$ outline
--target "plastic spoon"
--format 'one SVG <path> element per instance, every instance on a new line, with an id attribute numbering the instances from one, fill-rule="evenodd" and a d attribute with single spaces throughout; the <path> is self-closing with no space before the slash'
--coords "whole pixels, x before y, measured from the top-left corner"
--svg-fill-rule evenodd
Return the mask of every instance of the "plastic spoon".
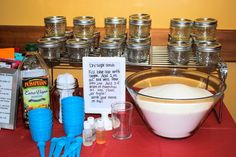
<path id="1" fill-rule="evenodd" d="M 63 139 L 59 140 L 56 146 L 54 153 L 53 152 L 54 157 L 60 157 L 60 155 L 64 146 L 65 146 L 65 141 L 66 140 Z"/>

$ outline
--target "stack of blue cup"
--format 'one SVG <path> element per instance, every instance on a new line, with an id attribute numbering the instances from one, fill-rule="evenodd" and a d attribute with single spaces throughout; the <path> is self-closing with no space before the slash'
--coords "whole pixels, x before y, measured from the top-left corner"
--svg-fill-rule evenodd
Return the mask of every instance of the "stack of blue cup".
<path id="1" fill-rule="evenodd" d="M 84 108 L 84 100 L 82 97 L 76 96 L 71 96 L 62 99 L 62 117 L 64 128 L 65 134 L 70 137 L 74 137 L 78 135 L 82 134 L 83 128 L 83 124 L 85 115 Z"/>
<path id="2" fill-rule="evenodd" d="M 41 157 L 44 157 L 45 155 L 45 142 L 49 140 L 51 138 L 52 132 L 52 124 L 53 126 L 52 117 L 52 112 L 50 109 L 46 108 L 38 108 L 36 109 L 31 110 L 28 112 L 29 122 L 29 126 L 31 135 L 33 140 L 38 143 L 38 145 L 40 152 Z"/>

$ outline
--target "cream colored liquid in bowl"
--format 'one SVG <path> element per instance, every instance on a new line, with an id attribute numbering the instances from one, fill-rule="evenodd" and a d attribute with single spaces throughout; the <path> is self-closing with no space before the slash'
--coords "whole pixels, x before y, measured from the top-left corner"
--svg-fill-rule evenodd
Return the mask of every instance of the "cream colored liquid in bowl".
<path id="1" fill-rule="evenodd" d="M 185 137 L 190 136 L 192 131 L 196 128 L 214 103 L 213 99 L 207 99 L 190 101 L 186 100 L 169 101 L 165 101 L 164 99 L 153 101 L 156 99 L 148 99 L 142 96 L 138 95 L 136 101 L 143 113 L 146 119 L 156 135 L 157 134 L 164 137 L 173 138 L 181 138 Z M 139 91 L 139 93 L 150 96 L 162 98 L 181 99 L 187 99 L 200 98 L 205 97 L 212 96 L 212 93 L 204 89 L 195 87 L 191 87 L 183 84 L 167 84 L 165 85 L 157 86 L 145 88 Z"/>

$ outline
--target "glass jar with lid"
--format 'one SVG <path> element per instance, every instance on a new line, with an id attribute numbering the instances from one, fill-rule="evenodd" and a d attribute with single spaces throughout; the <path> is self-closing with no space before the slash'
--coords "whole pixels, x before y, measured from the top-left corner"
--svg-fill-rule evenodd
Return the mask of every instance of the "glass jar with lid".
<path id="1" fill-rule="evenodd" d="M 70 60 L 75 61 L 81 62 L 83 57 L 85 56 L 89 56 L 90 52 L 90 44 L 86 41 L 84 41 L 80 39 L 74 39 L 76 38 L 67 40 L 66 45 L 68 51 L 68 55 Z"/>
<path id="2" fill-rule="evenodd" d="M 89 38 L 78 38 L 76 39 L 80 39 L 80 40 L 88 42 L 90 49 L 90 54 L 93 54 L 95 50 L 95 39 L 96 39 L 94 35 L 93 37 Z"/>
<path id="3" fill-rule="evenodd" d="M 190 58 L 192 54 L 191 49 L 191 44 L 190 42 L 180 41 L 170 41 L 172 42 L 168 42 L 167 46 L 168 52 L 168 57 L 170 62 L 174 64 L 181 65 L 186 65 L 189 61 Z"/>
<path id="4" fill-rule="evenodd" d="M 75 38 L 92 38 L 94 36 L 95 26 L 95 18 L 91 16 L 78 16 L 80 17 L 76 17 L 73 19 L 74 29 L 74 34 Z"/>
<path id="5" fill-rule="evenodd" d="M 61 57 L 65 55 L 66 53 L 66 45 L 65 47 L 67 38 L 66 36 L 59 36 L 57 37 L 51 37 L 52 40 L 57 40 L 60 44 L 60 52 L 61 54 L 60 55 Z"/>
<path id="6" fill-rule="evenodd" d="M 122 53 L 121 43 L 119 42 L 108 40 L 104 40 L 100 42 L 100 52 L 101 56 L 108 57 L 120 57 Z"/>
<path id="7" fill-rule="evenodd" d="M 53 114 L 56 119 L 61 123 L 63 123 L 62 118 L 62 113 L 61 100 L 64 98 L 71 96 L 80 96 L 81 94 L 79 88 L 79 84 L 76 78 L 74 78 L 71 74 L 67 73 L 63 74 L 59 74 L 55 82 L 55 85 L 51 92 L 51 109 L 53 110 Z"/>
<path id="8" fill-rule="evenodd" d="M 52 60 L 53 59 L 59 59 L 60 57 L 61 51 L 60 47 L 61 45 L 59 41 L 57 40 L 55 40 L 51 38 L 42 38 L 38 40 L 38 46 L 39 52 L 44 59 Z"/>
<path id="9" fill-rule="evenodd" d="M 127 53 L 128 61 L 134 63 L 140 63 L 148 61 L 148 57 L 150 56 L 150 46 L 151 46 L 150 42 L 139 42 L 141 43 L 133 42 L 128 42 L 127 47 Z"/>
<path id="10" fill-rule="evenodd" d="M 217 21 L 216 19 L 210 18 L 199 18 L 194 21 L 194 35 L 196 39 L 197 40 L 201 41 L 214 40 L 216 35 Z"/>
<path id="11" fill-rule="evenodd" d="M 170 36 L 171 40 L 182 41 L 189 41 L 192 29 L 192 21 L 188 19 L 180 18 L 172 18 L 170 22 Z"/>
<path id="12" fill-rule="evenodd" d="M 125 35 L 126 31 L 126 19 L 123 17 L 109 17 L 105 18 L 105 36 L 107 37 L 116 38 L 123 37 Z"/>
<path id="13" fill-rule="evenodd" d="M 201 43 L 197 45 L 197 56 L 198 62 L 200 65 L 209 66 L 213 66 L 218 64 L 220 60 L 221 45 L 219 42 L 208 42 L 204 43 Z"/>
<path id="14" fill-rule="evenodd" d="M 63 16 L 48 16 L 50 17 L 46 17 L 44 18 L 45 28 L 45 36 L 47 37 L 64 36 L 65 36 L 66 24 L 66 18 Z"/>
<path id="15" fill-rule="evenodd" d="M 132 38 L 145 38 L 150 36 L 151 23 L 151 19 L 135 18 L 131 18 L 129 21 L 129 36 Z"/>
<path id="16" fill-rule="evenodd" d="M 121 44 L 121 55 L 125 53 L 126 51 L 126 36 L 123 36 L 119 38 L 111 38 L 105 37 L 104 40 L 112 41 L 117 42 Z"/>

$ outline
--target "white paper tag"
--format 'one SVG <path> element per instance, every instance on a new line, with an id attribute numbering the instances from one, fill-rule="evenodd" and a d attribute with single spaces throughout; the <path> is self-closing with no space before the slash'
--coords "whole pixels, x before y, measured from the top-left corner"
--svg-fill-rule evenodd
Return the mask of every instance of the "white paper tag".
<path id="1" fill-rule="evenodd" d="M 117 102 L 121 102 L 125 101 L 125 71 L 126 73 L 125 64 L 125 57 L 83 57 L 83 74 L 84 90 L 85 112 L 88 113 L 105 113 L 103 112 L 110 113 L 111 111 L 111 104 Z"/>
<path id="2" fill-rule="evenodd" d="M 0 123 L 4 123 L 8 124 L 10 120 L 10 109 L 11 105 L 12 89 L 12 84 L 13 76 L 8 74 L 0 73 Z"/>

